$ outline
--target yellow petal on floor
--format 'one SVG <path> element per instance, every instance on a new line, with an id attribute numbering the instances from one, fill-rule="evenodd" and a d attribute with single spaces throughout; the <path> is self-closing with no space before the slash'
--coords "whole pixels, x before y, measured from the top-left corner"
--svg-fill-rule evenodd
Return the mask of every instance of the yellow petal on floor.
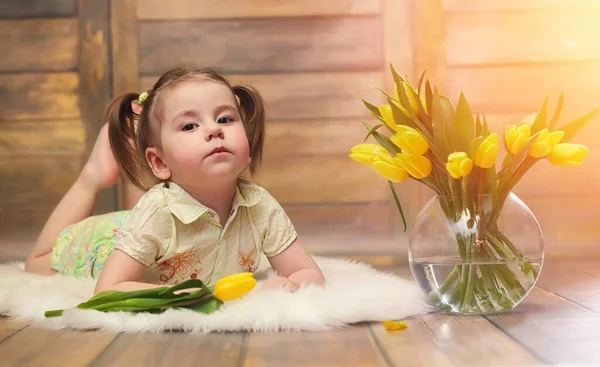
<path id="1" fill-rule="evenodd" d="M 407 323 L 405 320 L 401 321 L 386 320 L 382 322 L 386 330 L 391 331 L 401 330 L 406 328 L 407 327 Z"/>

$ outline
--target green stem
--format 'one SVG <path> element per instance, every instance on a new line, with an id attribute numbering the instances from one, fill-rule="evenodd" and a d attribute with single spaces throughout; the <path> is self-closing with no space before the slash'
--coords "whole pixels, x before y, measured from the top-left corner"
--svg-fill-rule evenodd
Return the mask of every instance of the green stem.
<path id="1" fill-rule="evenodd" d="M 394 201 L 397 208 L 401 217 L 404 228 L 404 232 L 406 232 L 407 228 L 407 226 L 405 216 L 400 202 L 392 182 L 388 181 L 390 188 L 392 192 Z"/>
<path id="2" fill-rule="evenodd" d="M 489 230 L 485 230 L 485 234 L 489 243 L 500 253 L 506 258 L 509 259 L 516 259 L 516 258 L 513 254 L 509 253 L 504 244 L 499 241 Z"/>
<path id="3" fill-rule="evenodd" d="M 537 270 L 532 266 L 530 261 L 525 261 L 520 265 L 522 272 L 526 274 L 531 282 L 532 282 L 537 278 L 538 274 Z M 502 232 L 498 230 L 498 235 L 502 240 L 504 244 L 506 244 L 519 260 L 524 260 L 525 258 L 524 256 L 516 247 Z"/>
<path id="4" fill-rule="evenodd" d="M 430 293 L 430 297 L 435 298 L 433 297 L 438 297 L 438 300 L 441 300 L 441 297 L 447 293 L 450 288 L 456 281 L 459 277 L 459 273 L 458 266 L 454 266 L 453 270 L 451 272 L 446 278 L 442 284 L 435 290 L 434 290 Z"/>
<path id="5" fill-rule="evenodd" d="M 466 285 L 465 293 L 461 307 L 461 312 L 468 312 L 473 306 L 472 302 L 473 300 L 473 290 L 475 285 L 476 271 L 476 265 L 470 264 L 468 266 L 468 275 Z"/>

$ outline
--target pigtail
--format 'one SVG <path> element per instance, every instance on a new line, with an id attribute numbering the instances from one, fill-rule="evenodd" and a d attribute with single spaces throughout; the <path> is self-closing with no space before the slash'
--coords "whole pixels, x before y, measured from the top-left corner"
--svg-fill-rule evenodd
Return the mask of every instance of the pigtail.
<path id="1" fill-rule="evenodd" d="M 262 159 L 262 155 L 266 125 L 265 120 L 265 105 L 260 93 L 250 86 L 242 85 L 232 87 L 233 94 L 239 99 L 239 108 L 242 120 L 244 124 L 249 143 L 250 151 L 250 155 L 252 159 L 250 166 L 250 173 L 254 174 L 260 165 Z"/>
<path id="2" fill-rule="evenodd" d="M 143 190 L 147 190 L 141 180 L 141 174 L 140 169 L 142 160 L 136 148 L 136 129 L 134 121 L 139 119 L 139 115 L 132 110 L 132 102 L 137 101 L 140 95 L 136 93 L 128 93 L 114 99 L 109 105 L 105 113 L 104 121 L 108 121 L 109 125 L 109 138 L 111 149 L 120 169 L 134 185 Z"/>

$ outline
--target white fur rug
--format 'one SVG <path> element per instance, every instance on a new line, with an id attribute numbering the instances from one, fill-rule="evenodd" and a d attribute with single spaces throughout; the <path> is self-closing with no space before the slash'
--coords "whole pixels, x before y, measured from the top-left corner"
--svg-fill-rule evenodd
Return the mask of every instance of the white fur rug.
<path id="1" fill-rule="evenodd" d="M 95 281 L 55 276 L 47 277 L 23 272 L 21 264 L 0 264 L 0 313 L 13 318 L 31 321 L 39 325 L 52 328 L 97 329 L 118 332 L 159 332 L 169 330 L 181 330 L 190 332 L 241 331 L 325 330 L 363 321 L 376 321 L 388 319 L 401 319 L 408 316 L 422 314 L 431 310 L 417 284 L 390 274 L 382 273 L 365 264 L 337 259 L 316 257 L 327 281 L 327 287 L 304 287 L 294 294 L 277 289 L 260 289 L 260 281 L 255 289 L 240 299 L 228 302 L 217 312 L 207 315 L 188 310 L 168 310 L 161 314 L 105 313 L 93 310 L 70 309 L 61 317 L 45 319 L 44 314 L 45 310 L 69 308 L 89 299 L 93 294 Z M 270 270 L 268 276 L 274 275 Z"/>

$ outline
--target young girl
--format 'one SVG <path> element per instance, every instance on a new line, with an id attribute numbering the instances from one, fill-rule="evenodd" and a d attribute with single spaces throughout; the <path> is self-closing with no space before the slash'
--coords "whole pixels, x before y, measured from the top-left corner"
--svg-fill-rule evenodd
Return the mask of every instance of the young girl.
<path id="1" fill-rule="evenodd" d="M 149 92 L 141 95 L 130 93 L 115 99 L 107 109 L 108 126 L 103 127 L 88 161 L 77 180 L 52 213 L 26 263 L 26 271 L 47 274 L 56 273 L 97 278 L 96 293 L 111 289 L 128 291 L 178 283 L 189 278 L 199 278 L 209 285 L 229 274 L 256 270 L 262 252 L 266 255 L 271 265 L 280 276 L 264 284 L 270 287 L 282 286 L 292 291 L 304 283 L 324 284 L 324 278 L 316 263 L 299 242 L 292 223 L 276 200 L 264 189 L 240 177 L 248 167 L 253 174 L 261 161 L 265 124 L 263 100 L 255 90 L 247 86 L 232 86 L 212 69 L 175 68 L 164 74 Z M 131 211 L 123 211 L 90 217 L 98 190 L 115 184 L 120 170 L 136 186 L 146 191 Z M 158 182 L 148 188 L 145 177 L 152 177 Z M 131 108 L 141 104 L 141 113 Z"/>

